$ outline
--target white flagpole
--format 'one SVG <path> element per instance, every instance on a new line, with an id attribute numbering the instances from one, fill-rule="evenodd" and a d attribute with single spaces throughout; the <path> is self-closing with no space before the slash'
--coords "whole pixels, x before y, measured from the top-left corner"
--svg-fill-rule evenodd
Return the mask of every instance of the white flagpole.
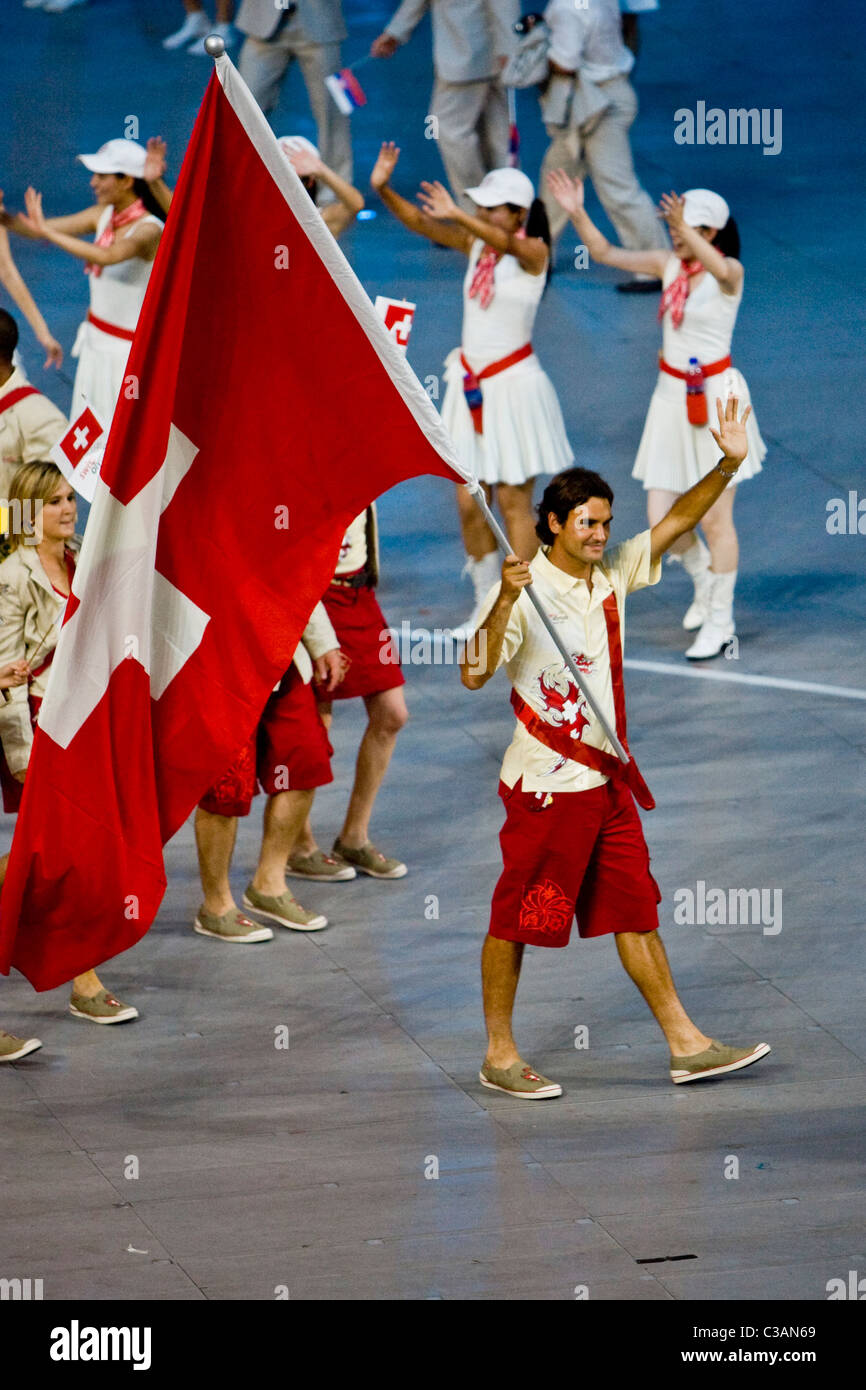
<path id="1" fill-rule="evenodd" d="M 621 762 L 627 764 L 630 758 L 592 693 L 578 670 L 572 657 L 567 651 L 560 637 L 542 606 L 532 584 L 523 589 L 537 612 L 545 628 L 563 659 L 578 688 L 590 707 Z M 465 486 L 476 501 L 496 539 L 500 549 L 505 556 L 515 553 L 501 527 L 488 506 L 481 484 L 476 479 Z"/>

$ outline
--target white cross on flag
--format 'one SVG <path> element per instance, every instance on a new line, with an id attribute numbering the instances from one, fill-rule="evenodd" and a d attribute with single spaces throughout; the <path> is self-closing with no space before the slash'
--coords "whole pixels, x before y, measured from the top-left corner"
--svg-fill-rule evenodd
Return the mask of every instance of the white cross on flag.
<path id="1" fill-rule="evenodd" d="M 105 433 L 104 427 L 89 406 L 85 408 L 51 452 L 51 457 L 69 483 L 91 504 L 94 499 L 100 464 L 104 453 Z M 102 444 L 96 445 L 101 438 Z"/>
<path id="2" fill-rule="evenodd" d="M 425 473 L 467 482 L 438 415 L 346 262 L 228 57 L 221 57 L 199 112 L 148 288 L 128 365 L 139 381 L 139 399 L 122 399 L 115 413 L 31 755 L 0 908 L 0 970 L 16 966 L 41 990 L 50 989 L 130 947 L 152 923 L 166 888 L 162 847 L 244 746 L 292 656 L 314 605 L 328 586 L 347 525 L 376 497 L 400 481 Z M 87 439 L 73 429 L 69 448 L 83 452 Z"/>

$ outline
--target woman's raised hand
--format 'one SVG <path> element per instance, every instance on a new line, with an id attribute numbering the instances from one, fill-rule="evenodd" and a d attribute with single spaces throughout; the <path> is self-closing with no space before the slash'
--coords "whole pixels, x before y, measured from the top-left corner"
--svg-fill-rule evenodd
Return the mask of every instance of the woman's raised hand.
<path id="1" fill-rule="evenodd" d="M 678 196 L 673 190 L 671 193 L 662 195 L 659 206 L 659 216 L 665 220 L 670 228 L 679 231 L 685 227 L 684 218 L 685 198 Z"/>
<path id="2" fill-rule="evenodd" d="M 387 185 L 397 164 L 401 149 L 391 140 L 381 145 L 379 154 L 370 177 L 371 186 L 376 192 Z"/>
<path id="3" fill-rule="evenodd" d="M 427 214 L 437 220 L 446 220 L 453 219 L 459 212 L 457 205 L 449 192 L 440 181 L 422 183 L 416 199 Z"/>
<path id="4" fill-rule="evenodd" d="M 563 169 L 549 172 L 547 179 L 548 189 L 562 208 L 571 216 L 575 216 L 584 210 L 584 185 L 582 179 L 570 177 Z"/>
<path id="5" fill-rule="evenodd" d="M 299 177 L 316 177 L 320 173 L 323 166 L 321 158 L 313 152 L 302 147 L 294 149 L 285 141 L 281 146 Z"/>
<path id="6" fill-rule="evenodd" d="M 146 182 L 151 183 L 163 178 L 167 165 L 167 146 L 165 140 L 160 137 L 152 137 L 147 140 L 146 147 L 146 156 L 142 176 Z"/>
<path id="7" fill-rule="evenodd" d="M 25 214 L 19 214 L 20 220 L 34 235 L 42 236 L 47 228 L 47 224 L 42 209 L 42 195 L 29 186 L 25 192 L 25 205 L 27 210 Z"/>

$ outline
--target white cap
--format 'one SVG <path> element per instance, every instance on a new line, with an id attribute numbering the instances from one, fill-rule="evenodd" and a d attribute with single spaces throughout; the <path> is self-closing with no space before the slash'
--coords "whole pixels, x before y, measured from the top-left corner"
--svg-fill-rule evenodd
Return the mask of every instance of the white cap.
<path id="1" fill-rule="evenodd" d="M 281 150 L 287 158 L 292 154 L 304 151 L 320 158 L 320 150 L 308 139 L 300 135 L 291 135 L 278 138 L 278 143 Z"/>
<path id="2" fill-rule="evenodd" d="M 102 145 L 96 153 L 91 155 L 78 155 L 77 158 L 89 171 L 102 174 L 123 174 L 138 178 L 143 177 L 145 161 L 147 156 L 145 148 L 136 142 L 122 138 L 113 139 Z"/>
<path id="3" fill-rule="evenodd" d="M 479 186 L 466 189 L 467 195 L 479 206 L 489 208 L 509 203 L 526 209 L 530 207 L 535 197 L 534 187 L 530 179 L 519 170 L 508 167 L 494 170 L 485 175 Z"/>
<path id="4" fill-rule="evenodd" d="M 730 217 L 730 210 L 726 201 L 719 195 L 707 189 L 692 189 L 685 193 L 684 221 L 688 226 L 695 227 L 703 226 L 720 230 L 726 225 Z"/>

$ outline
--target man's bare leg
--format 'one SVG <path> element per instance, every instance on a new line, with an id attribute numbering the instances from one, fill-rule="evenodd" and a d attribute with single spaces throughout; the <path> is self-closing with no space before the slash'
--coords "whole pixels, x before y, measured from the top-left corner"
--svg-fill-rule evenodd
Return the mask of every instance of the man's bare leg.
<path id="1" fill-rule="evenodd" d="M 285 872 L 286 862 L 293 850 L 307 820 L 314 796 L 313 790 L 286 790 L 270 796 L 265 809 L 262 844 L 258 864 L 252 882 L 253 889 L 258 893 L 271 897 L 278 897 L 287 891 Z"/>
<path id="2" fill-rule="evenodd" d="M 485 1061 L 497 1069 L 507 1069 L 520 1059 L 512 1031 L 512 1016 L 524 949 L 523 943 L 500 939 L 487 935 L 482 952 L 482 983 L 485 1017 L 488 1035 L 488 1046 Z"/>
<path id="3" fill-rule="evenodd" d="M 657 930 L 644 933 L 616 933 L 616 944 L 623 966 L 645 999 L 664 1034 L 673 1056 L 688 1057 L 700 1053 L 710 1046 L 712 1039 L 700 1031 L 685 1012 L 677 994 L 664 947 Z"/>
<path id="4" fill-rule="evenodd" d="M 229 873 L 237 832 L 237 818 L 224 816 L 206 811 L 198 807 L 195 814 L 194 827 L 201 883 L 204 896 L 203 907 L 207 913 L 220 917 L 236 908 L 229 881 Z"/>
<path id="5" fill-rule="evenodd" d="M 405 725 L 409 717 L 402 686 L 396 687 L 365 698 L 365 704 L 368 714 L 368 723 L 359 748 L 354 782 L 342 829 L 339 835 L 340 843 L 350 849 L 361 849 L 369 840 L 369 825 L 377 794 L 390 762 L 399 732 Z"/>

